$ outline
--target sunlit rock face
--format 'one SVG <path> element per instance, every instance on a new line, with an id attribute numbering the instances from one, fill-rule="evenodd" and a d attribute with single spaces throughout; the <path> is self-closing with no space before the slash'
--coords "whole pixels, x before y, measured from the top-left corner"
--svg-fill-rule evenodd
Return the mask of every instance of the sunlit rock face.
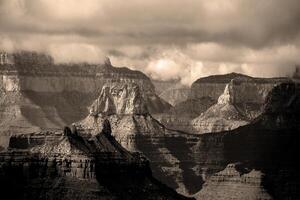
<path id="1" fill-rule="evenodd" d="M 16 199 L 20 200 L 25 199 L 74 199 L 78 200 L 89 199 L 93 200 L 100 199 L 167 199 L 173 200 L 180 199 L 187 199 L 153 178 L 149 166 L 149 161 L 139 153 L 131 153 L 127 151 L 110 135 L 109 122 L 103 123 L 103 130 L 98 134 L 91 137 L 80 136 L 77 131 L 66 128 L 64 132 L 42 132 L 29 135 L 20 135 L 11 137 L 9 150 L 0 152 L 0 190 L 2 195 L 11 199 Z"/>
<path id="2" fill-rule="evenodd" d="M 175 129 L 197 134 L 202 133 L 215 132 L 233 129 L 250 122 L 262 113 L 262 107 L 266 97 L 271 90 L 277 85 L 284 82 L 291 82 L 291 80 L 287 78 L 255 78 L 235 73 L 230 74 L 211 76 L 199 79 L 192 84 L 189 99 L 178 104 L 167 113 L 155 115 L 154 116 L 168 128 Z M 230 97 L 230 103 L 221 102 L 222 98 L 224 98 L 224 92 L 228 93 Z"/>
<path id="3" fill-rule="evenodd" d="M 0 70 L 0 118 L 1 136 L 17 132 L 24 133 L 29 133 L 42 129 L 56 129 L 84 118 L 89 113 L 88 108 L 99 95 L 104 85 L 112 85 L 115 83 L 122 83 L 135 84 L 139 86 L 141 94 L 150 113 L 158 113 L 169 109 L 171 106 L 156 95 L 154 87 L 149 78 L 139 71 L 134 71 L 124 67 L 121 68 L 113 67 L 109 61 L 102 64 L 88 64 L 84 63 L 76 64 L 55 64 L 53 60 L 50 56 L 33 52 L 18 52 L 8 55 L 10 62 L 2 62 Z"/>
<path id="4" fill-rule="evenodd" d="M 116 83 L 108 85 L 104 85 L 101 92 L 99 96 L 90 107 L 90 115 L 96 115 L 100 113 L 107 115 L 120 114 L 118 115 L 139 114 L 144 114 L 148 113 L 147 107 L 145 102 L 140 91 L 139 86 L 133 83 L 125 84 L 114 84 Z"/>

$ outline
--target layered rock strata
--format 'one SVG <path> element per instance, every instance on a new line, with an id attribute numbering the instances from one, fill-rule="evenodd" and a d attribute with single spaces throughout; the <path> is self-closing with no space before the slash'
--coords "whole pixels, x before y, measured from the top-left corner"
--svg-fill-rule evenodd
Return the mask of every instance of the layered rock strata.
<path id="1" fill-rule="evenodd" d="M 120 146 L 110 134 L 111 131 L 106 123 L 101 133 L 93 137 L 82 137 L 75 131 L 66 128 L 64 134 L 45 133 L 28 135 L 21 135 L 12 137 L 9 150 L 0 153 L 0 176 L 1 194 L 4 198 L 6 195 L 12 199 L 118 199 L 187 199 L 164 185 L 152 177 L 148 161 L 138 153 L 130 153 Z"/>

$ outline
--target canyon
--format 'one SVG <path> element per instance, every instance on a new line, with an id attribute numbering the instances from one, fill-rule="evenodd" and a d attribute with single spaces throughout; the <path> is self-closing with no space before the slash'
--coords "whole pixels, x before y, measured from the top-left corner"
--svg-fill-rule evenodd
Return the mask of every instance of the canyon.
<path id="1" fill-rule="evenodd" d="M 184 89 L 182 93 L 176 94 L 177 85 L 164 93 L 163 83 L 155 83 L 155 87 L 147 76 L 140 72 L 124 68 L 113 67 L 108 59 L 102 64 L 93 65 L 84 63 L 78 64 L 57 64 L 47 55 L 30 52 L 19 52 L 6 57 L 1 66 L 0 100 L 1 156 L 3 181 L 1 187 L 9 189 L 13 183 L 22 180 L 17 189 L 29 199 L 37 194 L 37 190 L 45 191 L 46 195 L 52 196 L 62 191 L 64 198 L 85 198 L 96 199 L 99 192 L 107 199 L 126 198 L 125 190 L 130 191 L 128 199 L 140 195 L 132 191 L 141 183 L 141 198 L 160 198 L 171 199 L 184 198 L 170 189 L 171 188 L 184 195 L 192 195 L 198 199 L 238 199 L 242 199 L 241 194 L 250 194 L 245 199 L 299 199 L 296 157 L 299 128 L 299 85 L 289 78 L 255 78 L 235 73 L 201 78 L 192 84 L 191 90 Z M 100 165 L 103 173 L 111 174 L 111 178 L 93 170 L 98 166 L 89 164 L 103 159 L 114 164 Z M 80 188 L 81 184 L 87 185 L 82 190 L 82 196 L 76 196 L 73 190 Z M 69 164 L 58 164 L 46 161 L 58 156 L 58 163 L 74 163 L 75 168 Z M 16 176 L 6 187 L 5 182 L 15 175 L 19 174 L 22 178 Z M 61 128 L 69 124 L 72 128 L 62 133 Z M 132 162 L 135 173 L 125 166 Z M 124 171 L 119 179 L 112 174 Z M 54 178 L 49 178 L 51 171 L 55 171 Z M 187 100 L 177 101 L 186 94 Z M 23 188 L 30 188 L 29 193 L 24 193 Z M 108 122 L 110 128 L 101 128 Z M 99 182 L 97 175 L 103 179 L 104 183 Z M 116 153 L 117 157 L 106 157 Z"/>
<path id="2" fill-rule="evenodd" d="M 262 114 L 247 125 L 243 126 L 232 131 L 202 134 L 190 134 L 168 129 L 156 120 L 144 109 L 138 87 L 123 85 L 117 85 L 111 88 L 104 86 L 99 98 L 90 107 L 91 111 L 88 117 L 76 125 L 79 131 L 89 130 L 92 136 L 97 131 L 97 127 L 107 119 L 111 122 L 114 137 L 128 150 L 142 152 L 150 161 L 154 176 L 179 192 L 186 195 L 191 195 L 200 190 L 194 197 L 201 199 L 219 199 L 220 195 L 224 195 L 223 199 L 229 199 L 236 194 L 235 199 L 241 199 L 242 191 L 247 191 L 250 196 L 244 198 L 257 199 L 263 198 L 276 200 L 278 196 L 288 196 L 296 200 L 299 194 L 294 190 L 289 196 L 286 192 L 270 191 L 270 188 L 288 187 L 284 190 L 290 190 L 289 186 L 281 186 L 282 182 L 271 182 L 279 178 L 289 183 L 290 174 L 298 176 L 295 170 L 297 161 L 292 159 L 287 153 L 283 153 L 285 148 L 295 148 L 292 141 L 298 141 L 299 123 L 299 99 L 300 89 L 297 83 L 287 82 L 274 87 L 265 98 L 265 102 L 262 106 Z M 237 172 L 232 184 L 230 175 L 230 180 L 222 177 L 222 173 L 228 164 L 241 162 L 246 165 L 243 170 Z M 226 85 L 226 92 L 218 99 L 221 105 L 228 103 L 234 95 L 230 95 L 229 87 Z M 126 94 L 128 98 L 121 104 L 116 103 L 122 95 L 115 95 L 114 87 L 123 89 L 118 94 Z M 272 181 L 266 185 L 261 184 L 265 177 Z M 105 99 L 111 99 L 103 108 Z M 298 183 L 294 181 L 292 187 L 296 188 Z M 119 105 L 123 105 L 120 110 L 115 108 Z M 289 142 L 292 142 L 290 147 L 286 147 Z M 136 104 L 129 103 L 134 99 Z M 221 194 L 215 194 L 217 189 Z M 274 157 L 279 156 L 275 161 Z"/>

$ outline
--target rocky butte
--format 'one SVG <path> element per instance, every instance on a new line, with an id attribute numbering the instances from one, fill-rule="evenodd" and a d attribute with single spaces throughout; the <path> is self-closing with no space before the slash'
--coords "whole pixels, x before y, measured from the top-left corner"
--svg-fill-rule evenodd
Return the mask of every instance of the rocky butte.
<path id="1" fill-rule="evenodd" d="M 8 141 L 6 135 L 13 133 L 29 133 L 46 129 L 56 129 L 84 118 L 89 113 L 87 108 L 99 95 L 103 86 L 115 83 L 134 83 L 139 86 L 150 113 L 158 113 L 168 110 L 171 106 L 156 95 L 154 87 L 149 78 L 141 72 L 131 70 L 125 67 L 118 68 L 112 66 L 108 58 L 103 64 L 89 64 L 85 63 L 77 64 L 55 64 L 52 58 L 48 55 L 32 52 L 21 51 L 9 54 L 2 52 L 0 68 L 0 112 L 1 142 L 0 146 L 8 146 Z"/>

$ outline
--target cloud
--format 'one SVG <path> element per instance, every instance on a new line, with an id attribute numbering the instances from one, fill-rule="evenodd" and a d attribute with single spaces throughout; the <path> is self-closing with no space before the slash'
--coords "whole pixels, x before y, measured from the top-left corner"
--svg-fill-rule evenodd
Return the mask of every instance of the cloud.
<path id="1" fill-rule="evenodd" d="M 104 55 L 110 56 L 112 61 L 115 65 L 126 66 L 143 71 L 155 78 L 164 79 L 179 78 L 184 84 L 189 84 L 199 76 L 236 71 L 258 76 L 277 76 L 290 74 L 294 65 L 299 64 L 300 50 L 300 2 L 296 0 L 231 0 L 227 1 L 221 0 L 184 0 L 163 1 L 159 0 L 132 0 L 126 1 L 114 0 L 0 0 L 0 48 L 9 51 L 20 49 L 50 52 L 58 62 L 70 61 L 75 62 L 81 61 L 94 62 L 100 61 Z"/>

